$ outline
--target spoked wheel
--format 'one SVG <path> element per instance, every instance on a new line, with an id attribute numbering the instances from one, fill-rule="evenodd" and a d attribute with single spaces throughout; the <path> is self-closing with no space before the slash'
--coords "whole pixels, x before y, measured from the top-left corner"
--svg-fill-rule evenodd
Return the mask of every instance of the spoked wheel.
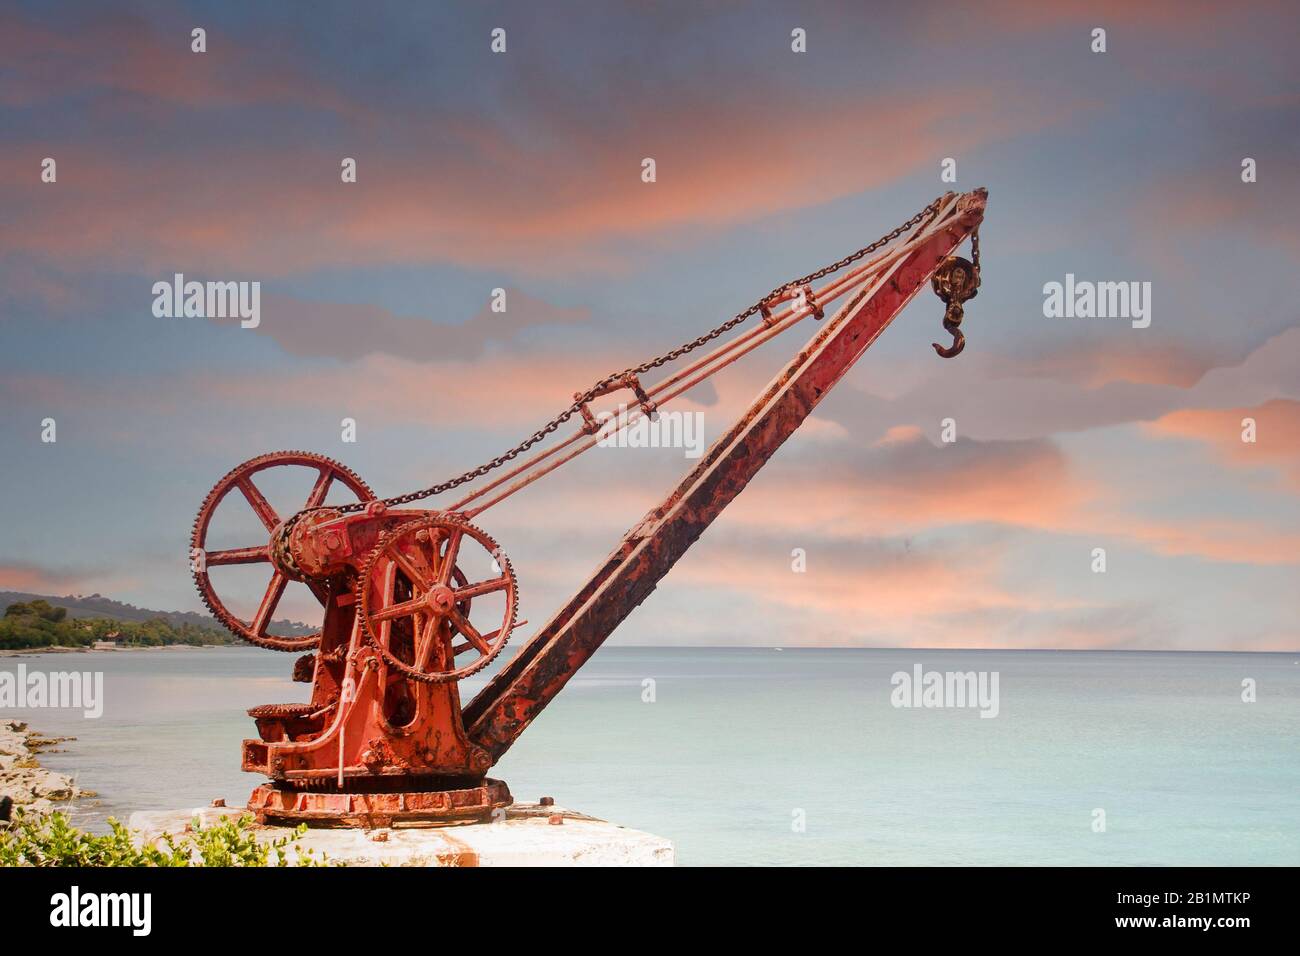
<path id="1" fill-rule="evenodd" d="M 359 574 L 357 583 L 359 614 L 367 638 L 392 667 L 414 679 L 434 683 L 459 680 L 485 667 L 504 647 L 515 624 L 517 589 L 511 566 L 492 538 L 464 520 L 450 515 L 437 515 L 408 522 L 382 536 Z M 480 563 L 495 562 L 499 575 L 469 584 L 458 563 L 466 556 L 466 545 L 472 545 Z M 479 623 L 470 621 L 471 600 Z M 458 667 L 455 660 L 462 655 L 471 655 Z"/>
<path id="2" fill-rule="evenodd" d="M 287 515 L 279 515 L 252 480 L 258 473 L 277 468 L 308 468 L 318 474 L 302 509 L 322 507 L 335 481 L 345 486 L 361 501 L 374 500 L 374 493 L 355 473 L 330 458 L 306 452 L 287 451 L 258 456 L 236 467 L 216 484 L 205 499 L 195 520 L 191 543 L 191 556 L 201 551 L 203 560 L 192 573 L 202 600 L 220 622 L 236 635 L 253 644 L 274 650 L 299 651 L 313 647 L 319 642 L 320 633 L 299 637 L 280 637 L 268 634 L 266 630 L 290 580 L 285 573 L 272 565 L 270 580 L 252 620 L 244 621 L 232 613 L 215 591 L 208 569 L 220 566 L 262 563 L 271 564 L 270 535 Z M 237 489 L 268 532 L 268 543 L 207 552 L 206 541 L 214 514 L 232 489 Z M 308 581 L 308 586 L 324 606 L 329 595 L 317 585 Z"/>

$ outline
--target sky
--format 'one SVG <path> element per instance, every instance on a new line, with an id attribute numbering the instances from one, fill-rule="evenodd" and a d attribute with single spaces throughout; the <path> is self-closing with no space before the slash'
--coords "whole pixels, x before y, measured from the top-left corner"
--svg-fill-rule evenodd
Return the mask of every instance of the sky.
<path id="1" fill-rule="evenodd" d="M 936 358 L 943 304 L 924 292 L 614 636 L 619 643 L 1278 651 L 1300 647 L 1300 166 L 1300 69 L 1293 49 L 1299 15 L 1291 4 L 1004 3 L 311 3 L 0 4 L 0 589 L 107 596 L 158 609 L 201 609 L 187 569 L 189 525 L 207 490 L 231 467 L 262 452 L 303 448 L 340 459 L 386 496 L 455 476 L 519 442 L 597 379 L 696 337 L 777 286 L 873 241 L 947 190 L 988 187 L 980 294 L 966 306 L 964 355 Z M 531 633 L 693 463 L 678 449 L 597 449 L 477 519 L 512 558 Z M 689 396 L 711 442 L 813 330 L 803 324 Z M 186 279 L 261 282 L 261 323 L 154 316 L 153 283 Z M 1077 280 L 1150 283 L 1151 322 L 1045 316 L 1045 284 Z M 285 608 L 302 621 L 320 612 L 300 593 Z M 231 580 L 235 605 L 261 587 Z M 493 288 L 507 289 L 507 312 L 489 309 Z M 342 182 L 343 158 L 356 160 L 357 182 Z M 193 28 L 206 30 L 206 52 L 191 51 Z M 940 181 L 947 158 L 956 159 L 956 184 Z M 343 441 L 342 419 L 356 420 L 356 442 Z M 493 29 L 505 30 L 505 53 L 490 49 Z M 806 31 L 806 53 L 791 50 L 794 29 Z M 642 181 L 643 158 L 655 159 L 655 182 Z"/>

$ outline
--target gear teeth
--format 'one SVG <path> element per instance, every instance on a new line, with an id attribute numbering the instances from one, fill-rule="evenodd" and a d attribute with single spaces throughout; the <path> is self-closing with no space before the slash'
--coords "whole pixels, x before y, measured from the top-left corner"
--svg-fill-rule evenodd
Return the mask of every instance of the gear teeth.
<path id="1" fill-rule="evenodd" d="M 191 549 L 200 548 L 213 514 L 240 476 L 280 465 L 300 465 L 304 467 L 327 467 L 363 501 L 374 500 L 375 495 L 368 485 L 353 471 L 334 459 L 311 452 L 292 450 L 264 454 L 245 461 L 228 472 L 215 484 L 205 497 L 193 522 L 190 541 Z M 320 632 L 300 638 L 259 637 L 250 633 L 251 628 L 228 610 L 215 592 L 208 571 L 191 571 L 200 599 L 216 620 L 238 637 L 256 646 L 287 652 L 299 652 L 312 649 L 319 644 Z"/>
<path id="2" fill-rule="evenodd" d="M 465 519 L 442 513 L 430 517 L 417 519 L 395 527 L 381 536 L 361 567 L 354 586 L 354 599 L 363 633 L 369 643 L 390 666 L 412 679 L 425 683 L 443 683 L 460 680 L 483 669 L 499 656 L 512 635 L 518 611 L 518 587 L 511 562 L 494 539 Z M 384 648 L 370 626 L 368 607 L 368 582 L 380 556 L 389 542 L 411 531 L 439 526 L 458 526 L 466 530 L 485 548 L 502 569 L 503 574 L 510 582 L 507 592 L 508 602 L 508 615 L 503 625 L 503 635 L 488 654 L 463 667 L 446 672 L 430 673 L 423 672 L 397 659 Z"/>

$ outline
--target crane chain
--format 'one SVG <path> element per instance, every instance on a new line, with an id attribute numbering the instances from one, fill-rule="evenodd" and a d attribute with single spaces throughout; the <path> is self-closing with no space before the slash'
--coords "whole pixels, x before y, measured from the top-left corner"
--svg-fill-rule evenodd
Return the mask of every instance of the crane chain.
<path id="1" fill-rule="evenodd" d="M 426 488 L 379 500 L 384 507 L 395 507 L 438 495 L 486 475 L 517 457 L 554 432 L 611 385 L 630 375 L 639 375 L 672 362 L 726 333 L 759 312 L 764 304 L 789 289 L 807 285 L 840 270 L 885 246 L 939 211 L 945 197 L 941 196 L 905 222 L 878 239 L 835 262 L 805 276 L 780 286 L 742 312 L 697 338 L 642 364 L 608 375 L 584 392 L 579 394 L 571 405 L 515 447 L 483 464 L 458 476 Z M 357 502 L 331 507 L 332 511 L 347 513 L 363 510 L 376 502 Z M 306 514 L 316 509 L 305 509 L 292 516 L 284 528 L 289 529 Z"/>

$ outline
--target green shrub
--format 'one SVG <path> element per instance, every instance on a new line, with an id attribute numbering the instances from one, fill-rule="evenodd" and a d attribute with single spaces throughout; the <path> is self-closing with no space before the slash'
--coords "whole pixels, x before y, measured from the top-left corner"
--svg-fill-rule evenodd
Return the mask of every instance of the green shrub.
<path id="1" fill-rule="evenodd" d="M 190 831 L 178 838 L 170 834 L 162 836 L 162 848 L 154 845 L 134 846 L 127 828 L 114 819 L 109 819 L 110 833 L 103 835 L 88 834 L 73 827 L 65 813 L 56 812 L 46 816 L 27 814 L 20 809 L 9 828 L 0 828 L 0 866 L 90 866 L 95 867 L 118 866 L 244 866 L 291 865 L 287 849 L 307 832 L 304 824 L 288 835 L 266 843 L 258 843 L 251 828 L 252 816 L 246 815 L 232 819 L 225 817 L 212 826 L 203 827 L 194 819 Z M 325 861 L 315 859 L 311 850 L 298 852 L 294 866 L 323 866 Z"/>

